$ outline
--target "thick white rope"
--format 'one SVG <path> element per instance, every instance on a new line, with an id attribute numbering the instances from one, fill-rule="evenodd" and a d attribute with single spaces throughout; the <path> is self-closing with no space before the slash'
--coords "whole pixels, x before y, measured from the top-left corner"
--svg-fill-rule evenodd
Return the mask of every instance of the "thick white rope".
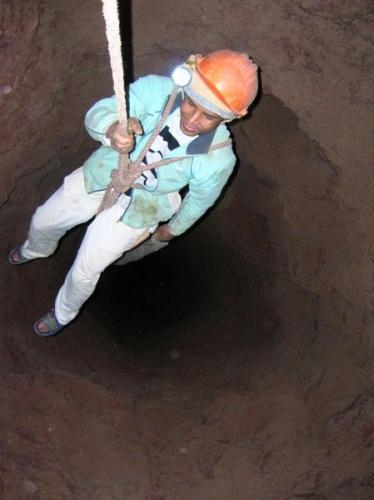
<path id="1" fill-rule="evenodd" d="M 102 0 L 107 40 L 111 67 L 112 71 L 113 85 L 115 95 L 117 103 L 117 112 L 119 124 L 119 131 L 123 136 L 128 134 L 127 125 L 127 120 L 126 97 L 125 89 L 123 65 L 121 47 L 121 42 L 118 7 L 117 0 Z M 97 213 L 99 213 L 106 208 L 109 208 L 115 201 L 117 193 L 113 183 L 110 183 Z M 119 157 L 117 173 L 129 172 L 129 154 L 120 154 Z"/>
<path id="2" fill-rule="evenodd" d="M 126 98 L 124 79 L 123 63 L 122 58 L 120 29 L 118 7 L 117 0 L 102 0 L 103 6 L 103 13 L 105 21 L 106 33 L 108 44 L 109 53 L 112 72 L 114 92 L 117 100 L 117 110 L 121 134 L 127 135 L 127 121 Z"/>

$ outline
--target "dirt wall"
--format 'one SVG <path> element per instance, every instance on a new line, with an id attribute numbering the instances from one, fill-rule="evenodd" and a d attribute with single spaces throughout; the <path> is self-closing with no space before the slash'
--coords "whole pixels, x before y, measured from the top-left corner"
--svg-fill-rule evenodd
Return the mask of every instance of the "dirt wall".
<path id="1" fill-rule="evenodd" d="M 134 2 L 134 50 L 136 71 L 170 69 L 170 63 L 181 59 L 185 53 L 204 53 L 224 46 L 248 52 L 260 65 L 264 92 L 276 96 L 295 116 L 299 127 L 311 141 L 306 145 L 287 143 L 286 132 L 279 123 L 277 144 L 269 144 L 268 137 L 274 139 L 273 122 L 256 120 L 256 132 L 251 127 L 251 120 L 240 125 L 243 140 L 250 144 L 256 139 L 261 154 L 248 158 L 256 165 L 260 175 L 278 184 L 281 209 L 286 220 L 288 240 L 283 250 L 287 255 L 289 268 L 299 269 L 294 274 L 300 285 L 318 293 L 330 293 L 349 306 L 353 304 L 362 311 L 362 322 L 371 321 L 373 313 L 373 260 L 374 242 L 369 229 L 373 215 L 372 193 L 374 189 L 370 158 L 374 157 L 373 141 L 374 123 L 372 108 L 374 96 L 374 54 L 373 47 L 374 9 L 370 0 L 344 1 L 253 1 L 248 2 L 200 1 L 183 2 L 178 0 L 163 2 L 163 9 L 158 9 L 156 3 Z M 301 159 L 303 148 L 319 151 L 306 162 Z M 318 277 L 311 278 L 311 265 L 318 269 Z M 275 151 L 274 156 L 264 157 L 262 150 Z M 155 28 L 153 38 L 147 27 L 152 24 Z M 255 113 L 261 114 L 261 103 Z M 281 161 L 286 153 L 288 162 Z"/>
<path id="2" fill-rule="evenodd" d="M 57 491 L 61 498 L 124 498 L 124 494 L 143 499 L 189 498 L 247 498 L 249 481 L 252 488 L 248 498 L 265 500 L 282 498 L 369 499 L 372 493 L 373 399 L 373 237 L 369 229 L 373 213 L 371 164 L 372 150 L 373 13 L 371 1 L 217 1 L 137 1 L 132 3 L 132 43 L 124 37 L 125 54 L 132 44 L 134 74 L 167 73 L 188 54 L 227 47 L 249 52 L 260 65 L 264 94 L 249 118 L 232 125 L 240 165 L 224 197 L 209 218 L 175 244 L 175 248 L 157 263 L 156 283 L 148 278 L 156 272 L 148 260 L 142 279 L 134 267 L 123 272 L 108 269 L 92 302 L 68 333 L 52 344 L 37 344 L 31 330 L 32 322 L 47 307 L 70 264 L 81 234 L 66 239 L 55 258 L 26 267 L 6 268 L 0 304 L 4 325 L 1 340 L 4 409 L 0 418 L 8 436 L 5 442 L 7 484 L 0 482 L 9 499 L 25 497 L 48 498 Z M 24 237 L 31 212 L 61 181 L 65 173 L 80 165 L 95 145 L 84 133 L 83 116 L 92 102 L 113 92 L 100 1 L 4 0 L 0 7 L 0 118 L 2 254 Z M 146 287 L 157 299 L 158 317 L 151 321 L 134 300 Z M 112 287 L 133 302 L 123 337 L 123 313 Z M 138 285 L 129 292 L 125 285 L 131 280 Z M 112 426 L 117 421 L 125 423 L 120 430 Z M 87 448 L 95 460 L 84 459 Z M 134 462 L 125 452 L 133 449 Z M 100 406 L 104 392 L 105 412 Z M 96 477 L 105 476 L 98 487 Z M 81 397 L 88 386 L 87 400 Z"/>
<path id="3" fill-rule="evenodd" d="M 300 129 L 319 146 L 319 158 L 301 166 L 295 150 L 294 162 L 281 170 L 273 158 L 267 163 L 256 160 L 260 173 L 280 182 L 280 196 L 289 227 L 307 243 L 290 242 L 288 253 L 292 262 L 301 252 L 312 253 L 314 261 L 320 247 L 325 257 L 319 272 L 325 282 L 311 284 L 300 278 L 300 284 L 315 289 L 336 290 L 348 304 L 353 303 L 371 315 L 373 310 L 373 241 L 368 227 L 373 214 L 371 165 L 369 159 L 374 156 L 372 134 L 374 130 L 371 109 L 373 101 L 373 58 L 372 41 L 373 12 L 370 1 L 358 0 L 354 2 L 259 2 L 254 0 L 245 4 L 237 2 L 164 2 L 161 10 L 156 2 L 134 2 L 132 6 L 133 61 L 136 75 L 151 72 L 166 73 L 188 53 L 209 51 L 218 47 L 228 47 L 249 52 L 260 65 L 264 92 L 273 94 L 296 115 Z M 112 92 L 100 2 L 61 3 L 45 0 L 24 2 L 3 2 L 1 16 L 2 66 L 0 80 L 1 101 L 0 144 L 3 178 L 0 199 L 3 204 L 19 178 L 45 166 L 61 152 L 75 153 L 78 162 L 93 145 L 86 140 L 82 125 L 83 115 L 94 99 Z M 265 123 L 260 125 L 264 144 L 269 131 Z M 322 180 L 320 191 L 312 194 L 316 181 L 315 176 Z M 297 182 L 304 178 L 303 193 L 298 192 Z M 305 221 L 313 219 L 315 228 L 306 227 Z M 242 130 L 250 127 L 250 121 L 241 126 Z M 125 35 L 125 51 L 130 45 Z"/>
<path id="4" fill-rule="evenodd" d="M 107 52 L 102 18 L 98 2 L 59 2 L 51 0 L 26 0 L 15 2 L 7 0 L 0 5 L 0 37 L 1 57 L 0 80 L 0 133 L 1 173 L 0 206 L 6 201 L 20 179 L 38 171 L 45 176 L 48 164 L 62 153 L 78 154 L 81 149 L 87 151 L 81 155 L 82 161 L 89 148 L 82 122 L 87 108 L 99 97 L 111 91 L 111 79 L 107 66 Z M 67 165 L 65 171 L 71 170 L 72 166 Z"/>

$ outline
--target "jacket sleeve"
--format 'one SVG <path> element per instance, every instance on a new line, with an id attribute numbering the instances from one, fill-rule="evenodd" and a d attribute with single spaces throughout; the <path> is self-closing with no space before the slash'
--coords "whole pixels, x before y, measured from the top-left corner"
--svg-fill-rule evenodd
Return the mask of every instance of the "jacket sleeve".
<path id="1" fill-rule="evenodd" d="M 108 147 L 109 143 L 105 135 L 110 125 L 118 120 L 117 109 L 117 102 L 115 96 L 101 99 L 90 108 L 85 117 L 85 127 L 90 136 L 104 145 Z M 158 82 L 158 78 L 153 75 L 141 78 L 129 86 L 128 96 L 129 106 L 129 116 L 138 118 L 141 122 L 146 113 L 147 100 L 146 96 L 150 91 Z"/>
<path id="2" fill-rule="evenodd" d="M 168 225 L 171 232 L 174 236 L 180 235 L 192 226 L 215 202 L 221 193 L 231 174 L 235 165 L 235 158 L 227 166 L 205 180 L 201 181 L 193 177 L 189 184 L 189 190 L 183 201 L 179 210 L 170 221 Z"/>
<path id="3" fill-rule="evenodd" d="M 105 136 L 106 132 L 111 124 L 117 121 L 117 107 L 115 96 L 102 99 L 93 105 L 87 113 L 85 117 L 85 127 L 90 136 L 95 140 L 100 142 L 108 147 L 109 143 Z"/>

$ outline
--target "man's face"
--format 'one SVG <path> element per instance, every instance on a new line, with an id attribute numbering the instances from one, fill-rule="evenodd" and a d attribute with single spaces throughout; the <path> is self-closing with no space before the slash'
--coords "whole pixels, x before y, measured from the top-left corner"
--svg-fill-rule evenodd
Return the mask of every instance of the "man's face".
<path id="1" fill-rule="evenodd" d="M 189 136 L 194 136 L 209 132 L 217 127 L 223 120 L 223 118 L 204 108 L 189 97 L 186 94 L 180 108 L 181 117 L 180 120 L 180 127 L 183 133 Z"/>

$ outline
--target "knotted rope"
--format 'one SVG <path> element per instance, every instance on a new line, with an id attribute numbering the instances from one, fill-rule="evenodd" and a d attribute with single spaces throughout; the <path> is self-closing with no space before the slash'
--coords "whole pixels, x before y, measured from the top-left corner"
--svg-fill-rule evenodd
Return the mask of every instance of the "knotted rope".
<path id="1" fill-rule="evenodd" d="M 152 144 L 161 130 L 165 123 L 175 102 L 178 91 L 178 87 L 174 86 L 159 122 L 149 138 L 135 161 L 129 161 L 129 154 L 119 154 L 118 169 L 111 172 L 112 179 L 107 189 L 98 211 L 98 213 L 112 206 L 120 194 L 132 187 L 142 187 L 133 183 L 140 176 L 143 171 L 148 170 L 172 163 L 181 160 L 186 157 L 177 157 L 161 160 L 147 165 L 142 163 Z M 102 0 L 110 60 L 113 82 L 113 86 L 117 103 L 117 109 L 120 131 L 121 135 L 128 135 L 127 122 L 126 99 L 122 58 L 118 8 L 117 0 Z M 209 152 L 231 145 L 231 139 L 210 147 Z"/>

